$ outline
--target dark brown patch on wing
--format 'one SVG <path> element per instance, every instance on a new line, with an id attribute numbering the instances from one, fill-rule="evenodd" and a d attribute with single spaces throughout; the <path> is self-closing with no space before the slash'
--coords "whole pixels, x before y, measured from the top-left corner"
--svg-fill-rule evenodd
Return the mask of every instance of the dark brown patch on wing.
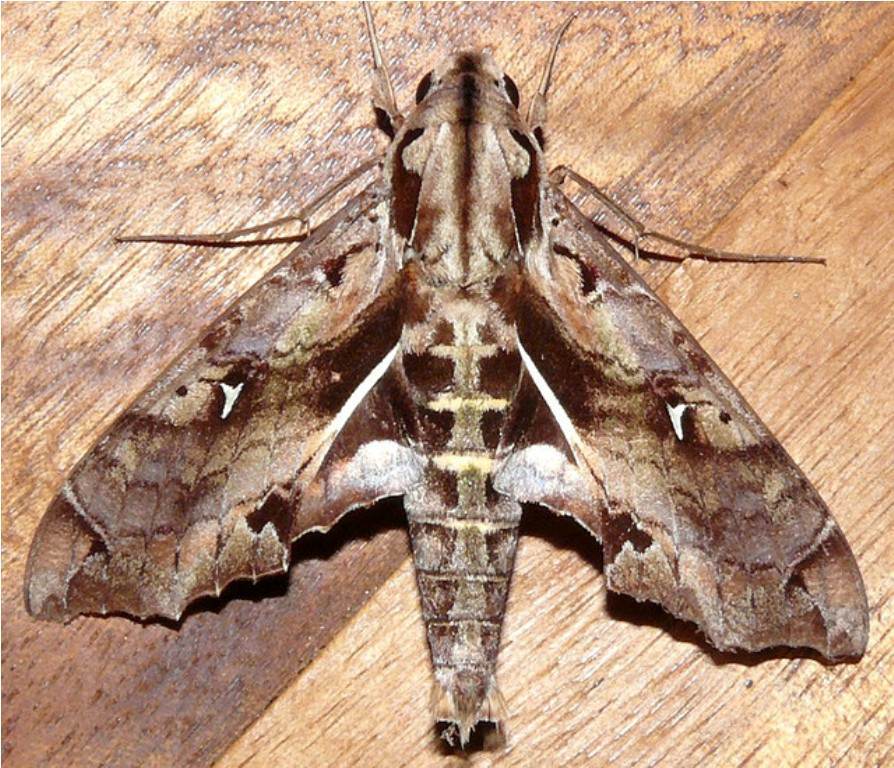
<path id="1" fill-rule="evenodd" d="M 581 291 L 585 296 L 593 292 L 601 277 L 595 265 L 583 259 L 579 256 L 560 243 L 553 244 L 553 250 L 556 254 L 574 261 L 578 266 L 581 278 Z"/>
<path id="2" fill-rule="evenodd" d="M 593 371 L 576 349 L 557 330 L 558 326 L 550 310 L 543 301 L 526 292 L 521 304 L 517 322 L 519 337 L 522 345 L 531 357 L 534 364 L 545 376 L 550 372 L 561 372 L 561 376 L 555 376 L 549 380 L 565 409 L 575 423 L 591 423 L 595 417 L 595 401 L 588 395 L 591 388 L 599 386 L 599 382 L 593 381 Z"/>
<path id="3" fill-rule="evenodd" d="M 638 527 L 635 520 L 631 515 L 624 513 L 611 513 L 605 510 L 602 520 L 602 528 L 604 557 L 606 562 L 613 562 L 625 542 L 629 542 L 637 553 L 641 553 L 647 550 L 653 543 L 652 537 Z"/>
<path id="4" fill-rule="evenodd" d="M 515 141 L 528 153 L 529 163 L 528 170 L 524 177 L 511 179 L 511 192 L 512 208 L 519 240 L 523 250 L 527 247 L 539 225 L 539 202 L 540 180 L 537 162 L 537 154 L 531 142 L 525 134 L 513 129 L 511 133 Z"/>
<path id="5" fill-rule="evenodd" d="M 274 526 L 279 539 L 284 545 L 288 545 L 292 539 L 292 511 L 289 499 L 275 492 L 270 494 L 260 507 L 246 517 L 246 522 L 253 533 L 259 534 L 268 522 Z"/>
<path id="6" fill-rule="evenodd" d="M 353 254 L 361 252 L 369 247 L 371 243 L 365 242 L 361 242 L 339 254 L 323 262 L 322 268 L 327 280 L 332 287 L 337 287 L 342 283 L 345 268 L 349 259 Z"/>
<path id="7" fill-rule="evenodd" d="M 390 349 L 399 342 L 401 326 L 401 309 L 392 297 L 383 297 L 370 307 L 358 321 L 355 332 L 348 338 L 335 345 L 325 353 L 319 354 L 308 368 L 305 377 L 315 376 L 320 383 L 316 403 L 308 403 L 328 414 L 335 413 L 381 359 L 382 344 L 370 344 L 368 339 L 373 338 L 383 341 L 386 349 Z"/>
<path id="8" fill-rule="evenodd" d="M 225 323 L 221 323 L 208 332 L 199 342 L 200 346 L 206 350 L 210 351 L 216 349 L 227 336 L 230 329 Z"/>
<path id="9" fill-rule="evenodd" d="M 392 224 L 401 236 L 408 240 L 412 232 L 416 217 L 422 180 L 420 175 L 407 169 L 403 161 L 403 151 L 424 133 L 424 129 L 418 128 L 408 130 L 396 148 L 393 156 L 392 179 Z"/>

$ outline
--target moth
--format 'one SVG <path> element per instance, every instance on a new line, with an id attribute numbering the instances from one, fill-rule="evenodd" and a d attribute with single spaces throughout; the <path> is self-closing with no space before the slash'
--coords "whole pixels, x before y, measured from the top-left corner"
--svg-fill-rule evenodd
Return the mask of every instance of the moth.
<path id="1" fill-rule="evenodd" d="M 603 547 L 606 586 L 696 623 L 710 643 L 722 650 L 805 646 L 831 659 L 861 656 L 867 644 L 868 610 L 860 572 L 841 530 L 809 481 L 691 335 L 561 190 L 568 175 L 611 207 L 600 191 L 566 168 L 549 173 L 544 154 L 547 93 L 562 26 L 525 119 L 517 87 L 488 54 L 469 50 L 452 55 L 421 79 L 409 114 L 399 111 L 368 8 L 364 6 L 374 57 L 373 102 L 379 126 L 391 140 L 386 152 L 351 176 L 374 178 L 211 325 L 124 413 L 74 469 L 40 522 L 30 551 L 25 584 L 26 608 L 36 618 L 65 621 L 82 613 L 178 618 L 189 603 L 238 579 L 253 579 L 287 570 L 292 542 L 310 531 L 326 531 L 348 512 L 390 496 L 403 498 L 434 675 L 433 713 L 448 738 L 465 744 L 478 722 L 502 723 L 507 712 L 494 675 L 523 504 L 537 504 L 578 521 Z M 729 254 L 692 247 L 703 258 L 735 258 Z M 200 242 L 188 236 L 147 236 L 142 239 Z"/>

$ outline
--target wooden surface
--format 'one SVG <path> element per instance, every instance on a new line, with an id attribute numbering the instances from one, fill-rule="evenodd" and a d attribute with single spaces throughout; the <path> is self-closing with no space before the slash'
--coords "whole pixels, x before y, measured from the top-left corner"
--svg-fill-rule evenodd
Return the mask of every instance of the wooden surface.
<path id="1" fill-rule="evenodd" d="M 354 6 L 3 5 L 3 402 L 2 739 L 6 766 L 253 765 L 457 765 L 434 736 L 428 708 L 430 671 L 399 508 L 350 515 L 330 536 L 300 543 L 291 576 L 203 603 L 178 626 L 86 618 L 64 627 L 34 622 L 24 614 L 21 589 L 25 557 L 39 517 L 68 470 L 112 420 L 221 307 L 248 287 L 286 252 L 275 249 L 217 251 L 112 242 L 119 231 L 220 230 L 289 213 L 383 145 L 370 126 L 367 41 Z M 571 164 L 659 229 L 721 247 L 824 255 L 827 266 L 641 265 L 647 278 L 733 380 L 821 491 L 848 537 L 863 571 L 871 609 L 870 649 L 859 664 L 829 666 L 793 652 L 722 656 L 701 643 L 690 626 L 605 593 L 597 545 L 571 522 L 535 510 L 526 521 L 508 613 L 499 675 L 510 713 L 507 749 L 474 753 L 472 765 L 881 765 L 894 761 L 893 573 L 894 291 L 894 9 L 874 5 L 583 6 L 561 49 L 551 106 L 550 161 Z M 409 104 L 418 78 L 455 47 L 487 44 L 526 94 L 532 93 L 552 30 L 569 11 L 559 5 L 377 6 L 376 16 L 401 103 Z"/>

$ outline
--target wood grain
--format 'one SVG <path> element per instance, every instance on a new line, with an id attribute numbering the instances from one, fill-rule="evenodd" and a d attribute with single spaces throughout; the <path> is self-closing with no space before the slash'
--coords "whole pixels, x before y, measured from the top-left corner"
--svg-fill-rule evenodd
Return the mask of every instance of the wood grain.
<path id="1" fill-rule="evenodd" d="M 202 326 L 285 254 L 275 249 L 223 251 L 114 244 L 119 231 L 218 230 L 289 213 L 383 146 L 370 125 L 367 45 L 356 7 L 341 5 L 5 5 L 3 9 L 3 318 L 2 751 L 7 765 L 432 765 L 452 761 L 434 737 L 428 711 L 429 669 L 399 509 L 353 514 L 326 540 L 299 547 L 290 577 L 203 604 L 179 626 L 86 618 L 59 628 L 26 617 L 20 593 L 25 556 L 40 515 L 72 464 Z M 602 185 L 653 227 L 720 247 L 826 255 L 830 266 L 642 265 L 647 278 L 721 365 L 817 485 L 852 543 L 865 577 L 872 615 L 869 652 L 859 664 L 830 667 L 793 653 L 722 657 L 702 644 L 688 626 L 604 593 L 597 546 L 570 522 L 532 511 L 524 529 L 499 672 L 510 710 L 508 748 L 473 755 L 473 764 L 654 765 L 882 765 L 894 759 L 892 592 L 894 563 L 888 535 L 894 508 L 894 396 L 889 385 L 894 358 L 893 263 L 894 12 L 880 5 L 614 6 L 583 6 L 565 41 L 554 84 L 548 154 Z M 417 79 L 453 48 L 487 44 L 526 94 L 532 93 L 551 31 L 569 11 L 560 5 L 377 6 L 376 16 L 401 103 L 408 104 Z"/>

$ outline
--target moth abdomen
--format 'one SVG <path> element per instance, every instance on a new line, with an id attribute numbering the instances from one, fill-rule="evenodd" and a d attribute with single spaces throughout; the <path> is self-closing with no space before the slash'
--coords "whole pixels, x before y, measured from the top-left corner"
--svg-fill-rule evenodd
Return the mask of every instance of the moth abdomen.
<path id="1" fill-rule="evenodd" d="M 502 716 L 494 673 L 521 515 L 521 505 L 495 491 L 491 478 L 501 433 L 519 377 L 521 362 L 509 332 L 512 301 L 504 296 L 498 304 L 485 289 L 476 296 L 441 288 L 432 289 L 428 315 L 404 329 L 404 369 L 420 426 L 423 452 L 431 458 L 422 483 L 404 496 L 415 566 L 436 680 L 435 716 L 457 731 L 463 743 L 479 720 L 499 721 Z"/>

